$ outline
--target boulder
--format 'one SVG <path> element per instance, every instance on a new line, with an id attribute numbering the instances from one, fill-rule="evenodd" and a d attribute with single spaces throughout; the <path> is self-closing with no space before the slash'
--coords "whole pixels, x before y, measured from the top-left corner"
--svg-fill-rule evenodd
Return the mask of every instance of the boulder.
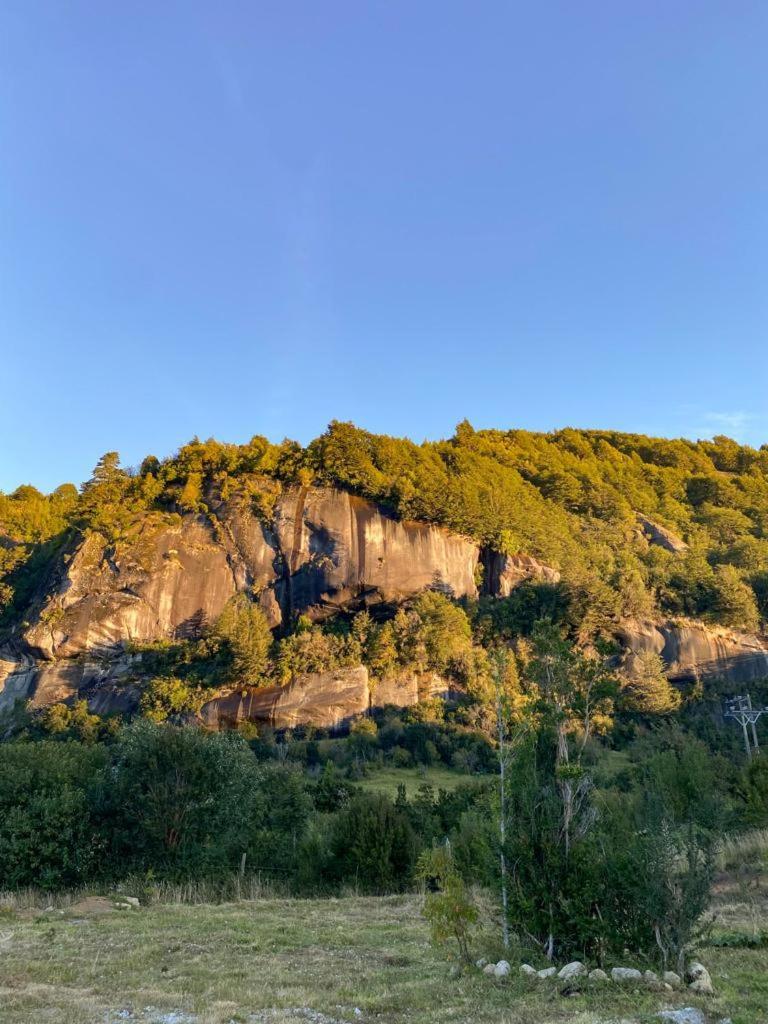
<path id="1" fill-rule="evenodd" d="M 487 975 L 495 975 L 495 970 L 497 965 L 493 963 L 487 963 L 483 969 L 483 973 Z"/>
<path id="2" fill-rule="evenodd" d="M 643 976 L 639 970 L 633 968 L 615 967 L 611 971 L 611 979 L 616 982 L 625 983 L 642 981 Z"/>
<path id="3" fill-rule="evenodd" d="M 673 989 L 682 987 L 682 979 L 678 974 L 672 971 L 665 971 L 662 976 L 662 979 L 665 983 L 671 985 Z"/>
<path id="4" fill-rule="evenodd" d="M 520 965 L 519 972 L 524 975 L 533 977 L 537 977 L 537 972 L 535 968 L 528 964 L 524 963 Z"/>
<path id="5" fill-rule="evenodd" d="M 608 975 L 604 970 L 597 968 L 590 971 L 588 976 L 590 980 L 600 982 L 606 982 L 610 980 Z"/>
<path id="6" fill-rule="evenodd" d="M 555 584 L 561 579 L 559 571 L 539 561 L 531 556 L 523 554 L 508 555 L 486 550 L 483 555 L 484 578 L 484 590 L 492 596 L 506 598 L 518 587 L 527 582 L 537 582 Z"/>
<path id="7" fill-rule="evenodd" d="M 552 978 L 557 972 L 557 968 L 553 966 L 537 971 L 537 976 L 542 979 Z"/>
<path id="8" fill-rule="evenodd" d="M 494 972 L 494 976 L 498 978 L 504 977 L 510 974 L 511 968 L 509 962 L 505 960 L 501 960 L 495 965 Z"/>
<path id="9" fill-rule="evenodd" d="M 678 554 L 683 553 L 688 550 L 688 545 L 672 531 L 641 513 L 636 513 L 638 524 L 643 534 L 649 543 L 659 546 L 670 552 Z"/>
<path id="10" fill-rule="evenodd" d="M 578 961 L 573 961 L 563 966 L 557 974 L 557 977 L 562 980 L 566 980 L 583 975 L 587 973 L 587 969 L 583 963 Z"/>
<path id="11" fill-rule="evenodd" d="M 710 975 L 707 969 L 699 962 L 695 961 L 688 965 L 686 973 L 686 978 L 689 983 L 689 989 L 701 995 L 714 995 L 714 989 Z"/>

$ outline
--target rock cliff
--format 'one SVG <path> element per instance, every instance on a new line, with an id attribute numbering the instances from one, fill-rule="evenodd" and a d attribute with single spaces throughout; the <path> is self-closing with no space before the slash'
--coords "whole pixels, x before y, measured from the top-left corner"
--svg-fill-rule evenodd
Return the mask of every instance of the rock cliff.
<path id="1" fill-rule="evenodd" d="M 124 642 L 195 635 L 217 617 L 230 597 L 240 589 L 255 592 L 273 626 L 294 613 L 306 613 L 317 620 L 344 606 L 399 601 L 432 586 L 454 597 L 476 597 L 475 571 L 481 554 L 476 543 L 434 525 L 397 521 L 371 503 L 337 489 L 288 489 L 276 505 L 273 522 L 267 525 L 241 504 L 223 505 L 211 519 L 200 516 L 154 518 L 140 525 L 131 541 L 110 548 L 97 534 L 86 537 L 61 568 L 56 582 L 22 637 L 25 648 L 38 659 L 68 658 L 92 651 L 107 651 Z"/>
<path id="2" fill-rule="evenodd" d="M 271 514 L 257 514 L 244 499 L 219 502 L 210 515 L 169 516 L 155 513 L 136 525 L 130 539 L 111 546 L 92 533 L 65 555 L 54 577 L 0 657 L 0 711 L 21 698 L 36 707 L 84 695 L 94 711 L 131 710 L 136 704 L 142 667 L 126 652 L 126 643 L 199 635 L 239 590 L 255 594 L 273 627 L 299 613 L 321 620 L 340 609 L 399 602 L 431 587 L 456 598 L 476 598 L 481 574 L 485 593 L 504 598 L 524 582 L 559 583 L 559 571 L 525 554 L 502 555 L 435 525 L 397 520 L 376 505 L 338 489 L 293 487 L 277 494 Z M 284 726 L 301 722 L 333 726 L 375 703 L 406 706 L 446 688 L 443 681 L 407 676 L 371 684 L 364 668 L 301 678 L 285 688 L 240 691 L 219 696 L 207 704 L 202 718 L 209 723 L 247 718 Z M 618 627 L 628 669 L 639 652 L 650 649 L 661 655 L 673 680 L 722 678 L 737 686 L 768 676 L 768 642 L 761 638 L 692 622 L 634 622 Z M 686 545 L 657 524 L 643 518 L 641 525 L 649 539 L 679 553 Z"/>
<path id="3" fill-rule="evenodd" d="M 652 651 L 663 658 L 670 679 L 677 682 L 686 682 L 694 680 L 722 679 L 736 687 L 768 678 L 768 641 L 757 636 L 695 622 L 662 622 L 632 621 L 622 624 L 619 635 L 626 652 L 625 663 L 631 671 L 633 659 L 643 651 Z"/>
<path id="4" fill-rule="evenodd" d="M 395 679 L 372 682 L 364 665 L 297 677 L 284 687 L 244 688 L 215 698 L 204 705 L 199 717 L 208 728 L 216 729 L 232 727 L 244 721 L 269 725 L 279 729 L 305 725 L 335 729 L 371 708 L 392 704 L 404 708 L 433 696 L 447 697 L 454 694 L 443 679 L 433 673 L 409 674 Z"/>

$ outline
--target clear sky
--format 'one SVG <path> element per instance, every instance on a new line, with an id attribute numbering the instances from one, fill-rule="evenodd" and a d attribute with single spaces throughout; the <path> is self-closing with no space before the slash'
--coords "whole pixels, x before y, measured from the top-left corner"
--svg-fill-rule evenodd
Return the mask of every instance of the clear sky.
<path id="1" fill-rule="evenodd" d="M 725 433 L 755 445 L 768 440 L 768 5 L 764 0 L 346 0 L 130 0 L 1 0 L 0 28 L 0 489 L 84 480 L 101 452 L 117 448 L 128 466 L 149 452 L 165 456 L 194 435 L 242 442 L 255 433 L 308 440 L 334 418 L 418 440 L 446 436 L 464 416 L 477 427 L 548 429 L 568 425 L 696 437 Z"/>

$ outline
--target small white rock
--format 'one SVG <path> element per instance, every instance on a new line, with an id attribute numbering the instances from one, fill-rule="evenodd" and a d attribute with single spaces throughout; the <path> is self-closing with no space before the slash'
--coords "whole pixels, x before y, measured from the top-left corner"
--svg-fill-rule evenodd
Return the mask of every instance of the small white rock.
<path id="1" fill-rule="evenodd" d="M 501 960 L 495 965 L 494 972 L 494 976 L 498 978 L 509 975 L 511 969 L 509 962 L 505 960 Z"/>
<path id="2" fill-rule="evenodd" d="M 520 973 L 529 976 L 537 976 L 537 970 L 530 965 L 526 963 L 521 964 L 519 969 Z"/>
<path id="3" fill-rule="evenodd" d="M 496 964 L 490 963 L 487 963 L 483 969 L 483 972 L 488 975 L 493 975 L 495 972 Z"/>
<path id="4" fill-rule="evenodd" d="M 611 979 L 616 982 L 633 982 L 642 980 L 642 975 L 640 971 L 633 968 L 615 967 L 611 971 Z"/>
<path id="5" fill-rule="evenodd" d="M 673 988 L 678 988 L 682 986 L 682 980 L 678 974 L 672 971 L 665 971 L 662 976 L 662 980 Z"/>
<path id="6" fill-rule="evenodd" d="M 556 972 L 557 968 L 553 966 L 537 971 L 537 976 L 542 979 L 546 979 L 554 976 Z"/>
<path id="7" fill-rule="evenodd" d="M 558 973 L 558 978 L 565 980 L 582 975 L 587 973 L 587 969 L 583 963 L 578 961 L 573 961 L 563 966 Z"/>
<path id="8" fill-rule="evenodd" d="M 483 969 L 488 963 L 487 959 L 480 957 L 476 962 L 476 968 Z"/>
<path id="9" fill-rule="evenodd" d="M 605 971 L 599 968 L 597 968 L 590 971 L 588 976 L 590 980 L 603 982 L 604 981 L 610 981 L 609 977 Z"/>

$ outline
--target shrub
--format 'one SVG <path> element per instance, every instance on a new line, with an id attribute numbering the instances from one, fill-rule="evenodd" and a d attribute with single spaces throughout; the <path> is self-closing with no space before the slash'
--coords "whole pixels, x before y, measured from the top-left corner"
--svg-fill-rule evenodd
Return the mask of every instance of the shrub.
<path id="1" fill-rule="evenodd" d="M 379 793 L 359 793 L 341 810 L 334 821 L 330 845 L 332 858 L 329 874 L 336 880 L 355 884 L 362 891 L 374 893 L 402 892 L 411 881 L 416 843 L 407 815 L 396 809 L 389 797 Z"/>
<path id="2" fill-rule="evenodd" d="M 103 857 L 103 842 L 94 813 L 92 790 L 103 778 L 106 756 L 103 748 L 72 742 L 41 741 L 36 743 L 0 743 L 0 886 L 10 888 L 32 885 L 51 890 L 82 884 L 98 873 Z"/>

